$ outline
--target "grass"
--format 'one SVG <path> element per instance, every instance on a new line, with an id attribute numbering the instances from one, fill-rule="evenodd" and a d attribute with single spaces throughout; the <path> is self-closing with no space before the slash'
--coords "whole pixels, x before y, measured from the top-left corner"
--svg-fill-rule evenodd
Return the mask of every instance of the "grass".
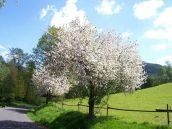
<path id="1" fill-rule="evenodd" d="M 166 105 L 169 104 L 172 108 L 172 83 L 169 83 L 146 89 L 135 91 L 137 92 L 132 93 L 128 93 L 124 94 L 124 93 L 115 94 L 111 95 L 109 100 L 108 103 L 110 107 L 120 108 L 133 109 L 149 110 L 162 109 L 166 109 Z M 136 122 L 140 123 L 147 122 L 155 124 L 166 125 L 167 123 L 167 117 L 166 113 L 152 113 L 132 112 L 125 112 L 114 110 L 109 110 L 109 115 L 120 118 L 121 120 L 129 122 Z M 65 100 L 65 103 L 72 104 L 76 105 L 78 103 L 78 99 L 68 99 L 70 100 Z M 72 107 L 64 106 L 65 109 L 70 110 L 77 110 L 77 107 Z M 80 110 L 81 111 L 87 114 L 88 110 L 86 107 L 81 107 Z M 101 110 L 101 112 L 97 114 L 101 116 L 106 115 L 106 110 Z M 88 104 L 88 100 L 83 100 L 83 104 Z M 172 113 L 170 113 L 170 118 L 172 122 Z"/>
<path id="2" fill-rule="evenodd" d="M 169 127 L 165 126 L 149 124 L 150 123 L 140 123 L 142 124 L 135 122 L 127 122 L 119 120 L 120 119 L 110 117 L 108 118 L 102 116 L 100 117 L 96 117 L 95 119 L 91 120 L 88 119 L 86 114 L 76 111 L 62 110 L 59 104 L 51 103 L 52 104 L 48 104 L 48 106 L 42 106 L 28 113 L 28 116 L 33 119 L 32 120 L 45 126 L 49 128 L 50 129 L 170 129 Z"/>
<path id="3" fill-rule="evenodd" d="M 9 107 L 19 107 L 28 108 L 32 108 L 37 107 L 35 105 L 26 103 L 27 102 L 18 101 L 14 101 L 9 103 L 1 102 L 0 103 L 0 108 Z"/>
<path id="4" fill-rule="evenodd" d="M 35 105 L 26 103 L 26 102 L 19 101 L 15 101 L 11 103 L 11 106 L 22 107 L 32 107 L 30 108 L 35 107 Z"/>
<path id="5" fill-rule="evenodd" d="M 0 108 L 3 107 L 9 106 L 10 107 L 20 107 L 33 108 L 35 107 L 35 105 L 29 104 L 25 102 L 19 101 L 15 101 L 8 103 L 0 102 Z"/>
<path id="6" fill-rule="evenodd" d="M 56 103 L 54 104 L 50 104 L 46 106 L 39 107 L 38 109 L 34 110 L 28 114 L 31 119 L 48 127 L 51 129 L 57 129 L 55 128 L 64 129 L 68 129 L 68 127 L 75 129 L 112 129 L 166 129 L 167 122 L 166 113 L 155 113 L 125 112 L 113 110 L 109 110 L 110 119 L 105 119 L 106 111 L 102 109 L 97 115 L 98 117 L 92 121 L 88 120 L 85 113 L 89 112 L 87 107 L 80 107 L 81 113 L 77 112 L 77 107 L 64 106 L 64 110 L 63 111 L 60 104 Z M 158 108 L 162 109 L 166 109 L 166 104 L 169 104 L 169 106 L 172 106 L 172 82 L 167 84 L 161 85 L 156 87 L 140 90 L 137 91 L 131 94 L 126 94 L 122 93 L 116 94 L 110 96 L 109 104 L 111 107 L 122 108 L 133 109 L 154 110 Z M 64 101 L 65 103 L 72 104 L 77 104 L 79 99 L 69 99 Z M 83 100 L 83 105 L 88 103 L 87 99 Z M 172 122 L 172 113 L 170 113 L 170 118 Z"/>

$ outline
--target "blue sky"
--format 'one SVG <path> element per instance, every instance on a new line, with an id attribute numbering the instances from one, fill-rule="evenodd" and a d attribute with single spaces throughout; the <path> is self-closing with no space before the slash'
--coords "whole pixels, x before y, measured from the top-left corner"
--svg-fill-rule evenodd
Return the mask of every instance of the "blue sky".
<path id="1" fill-rule="evenodd" d="M 138 50 L 141 57 L 144 61 L 149 62 L 163 64 L 168 60 L 172 63 L 172 1 L 170 0 L 104 0 L 40 0 L 7 0 L 5 7 L 0 9 L 0 54 L 4 56 L 6 55 L 9 48 L 14 47 L 22 48 L 26 52 L 31 52 L 33 47 L 35 47 L 39 39 L 43 33 L 47 30 L 48 26 L 54 25 L 58 27 L 65 23 L 69 22 L 77 17 L 81 20 L 86 16 L 99 30 L 114 30 L 119 33 L 125 38 L 129 36 L 132 40 L 136 40 L 139 45 L 139 49 Z"/>

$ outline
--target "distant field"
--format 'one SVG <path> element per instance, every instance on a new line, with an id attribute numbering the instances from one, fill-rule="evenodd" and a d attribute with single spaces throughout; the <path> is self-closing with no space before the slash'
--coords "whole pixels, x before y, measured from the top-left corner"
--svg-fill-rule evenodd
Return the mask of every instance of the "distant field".
<path id="1" fill-rule="evenodd" d="M 167 83 L 169 84 L 165 84 L 147 89 L 139 90 L 133 93 L 128 94 L 130 93 L 125 94 L 123 93 L 111 95 L 110 98 L 109 102 L 108 102 L 111 107 L 121 108 L 134 109 L 153 110 L 158 108 L 163 109 L 165 109 L 167 104 L 172 107 L 172 83 Z M 166 113 L 152 113 L 132 112 L 125 112 L 113 110 L 110 110 L 110 111 L 109 115 L 117 117 L 122 120 L 133 122 L 133 121 L 141 123 L 143 122 L 147 122 L 157 124 L 167 124 L 167 122 Z M 78 103 L 78 99 L 72 100 L 74 99 L 70 100 L 66 100 L 65 102 L 69 104 L 76 104 Z M 70 109 L 68 110 L 74 109 L 72 110 L 77 110 L 77 107 L 70 107 L 64 106 L 65 109 Z M 85 107 L 80 107 L 81 111 L 86 112 L 87 112 L 87 108 Z M 100 115 L 105 115 L 105 111 L 102 110 Z M 84 100 L 83 103 L 86 104 L 87 104 L 87 100 Z M 170 116 L 172 122 L 172 113 L 170 113 Z"/>

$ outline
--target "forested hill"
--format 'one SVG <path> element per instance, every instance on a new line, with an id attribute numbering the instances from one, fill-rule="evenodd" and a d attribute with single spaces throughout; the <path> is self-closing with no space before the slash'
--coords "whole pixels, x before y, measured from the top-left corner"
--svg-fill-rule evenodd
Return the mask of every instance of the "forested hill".
<path id="1" fill-rule="evenodd" d="M 145 65 L 145 70 L 148 75 L 157 75 L 159 71 L 162 66 L 158 64 L 148 63 L 144 63 Z"/>
<path id="2" fill-rule="evenodd" d="M 146 88 L 159 85 L 162 84 L 172 82 L 172 65 L 167 63 L 165 66 L 159 65 L 160 64 L 145 63 L 145 70 L 148 76 L 146 81 L 145 81 L 146 83 L 142 85 L 142 88 Z"/>

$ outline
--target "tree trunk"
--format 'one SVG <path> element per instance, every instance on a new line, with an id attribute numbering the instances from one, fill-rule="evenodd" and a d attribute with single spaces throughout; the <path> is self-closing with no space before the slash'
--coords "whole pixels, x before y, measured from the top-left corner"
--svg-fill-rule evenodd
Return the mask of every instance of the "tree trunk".
<path id="1" fill-rule="evenodd" d="M 94 87 L 91 81 L 90 83 L 90 89 L 89 102 L 89 117 L 90 119 L 94 118 L 94 106 L 95 101 L 94 98 L 95 100 L 94 96 L 95 97 L 94 93 L 95 89 L 94 91 Z"/>
<path id="2" fill-rule="evenodd" d="M 50 99 L 50 94 L 48 92 L 46 95 L 46 103 L 47 105 Z"/>
<path id="3" fill-rule="evenodd" d="M 46 104 L 48 104 L 49 98 L 47 94 L 46 97 Z"/>
<path id="4" fill-rule="evenodd" d="M 89 117 L 88 115 L 89 119 L 93 119 L 94 117 L 94 111 L 95 97 L 95 87 L 90 79 L 89 84 L 90 84 L 89 89 L 89 93 L 90 91 L 89 96 L 89 103 L 88 101 L 89 107 Z M 91 71 L 89 69 L 85 68 L 85 71 L 87 76 L 91 76 Z"/>
<path id="5" fill-rule="evenodd" d="M 50 90 L 49 90 L 46 95 L 46 104 L 48 104 L 48 103 L 51 99 L 51 94 Z"/>

